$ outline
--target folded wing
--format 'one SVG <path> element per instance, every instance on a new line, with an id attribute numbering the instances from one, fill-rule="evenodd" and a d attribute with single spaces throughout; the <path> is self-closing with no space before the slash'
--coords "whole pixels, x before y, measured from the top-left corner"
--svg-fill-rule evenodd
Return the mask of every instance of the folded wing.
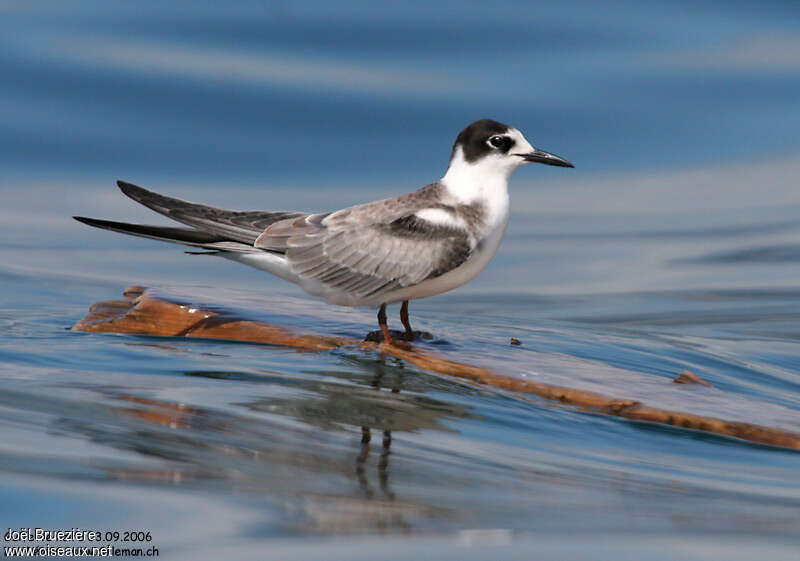
<path id="1" fill-rule="evenodd" d="M 345 292 L 359 298 L 371 297 L 396 289 L 415 285 L 427 279 L 436 277 L 456 268 L 468 259 L 474 247 L 473 241 L 465 230 L 454 226 L 437 224 L 418 217 L 419 208 L 408 208 L 395 199 L 391 205 L 383 201 L 327 214 L 307 215 L 274 223 L 256 240 L 255 247 L 285 253 L 293 271 L 302 278 L 317 281 L 334 290 Z"/>
<path id="2" fill-rule="evenodd" d="M 329 289 L 357 298 L 372 298 L 395 289 L 412 286 L 447 273 L 467 261 L 475 247 L 475 240 L 457 219 L 435 222 L 424 211 L 434 209 L 439 213 L 456 213 L 455 209 L 440 203 L 436 196 L 439 185 L 432 184 L 414 193 L 325 214 L 310 214 L 297 212 L 231 211 L 164 196 L 122 181 L 117 184 L 126 195 L 157 212 L 193 228 L 190 229 L 131 224 L 79 217 L 75 218 L 92 226 L 128 234 L 224 252 L 243 253 L 266 252 L 284 257 L 296 279 L 317 281 Z"/>

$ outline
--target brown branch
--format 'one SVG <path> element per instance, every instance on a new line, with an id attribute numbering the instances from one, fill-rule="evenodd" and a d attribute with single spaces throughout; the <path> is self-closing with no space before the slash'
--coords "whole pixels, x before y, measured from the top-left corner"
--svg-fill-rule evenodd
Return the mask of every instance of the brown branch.
<path id="1" fill-rule="evenodd" d="M 613 398 L 590 391 L 535 382 L 501 375 L 484 368 L 454 361 L 408 346 L 402 347 L 355 340 L 347 338 L 298 333 L 285 327 L 242 319 L 221 314 L 192 308 L 152 296 L 143 288 L 134 286 L 125 290 L 123 300 L 99 302 L 91 306 L 89 314 L 71 328 L 78 331 L 105 332 L 226 339 L 262 343 L 315 351 L 323 351 L 349 345 L 367 351 L 379 351 L 410 363 L 426 371 L 462 379 L 475 383 L 538 396 L 542 398 L 580 407 L 598 413 L 612 415 L 632 420 L 668 425 L 707 432 L 800 451 L 800 434 L 775 428 L 650 407 L 636 400 Z"/>
<path id="2" fill-rule="evenodd" d="M 687 369 L 676 377 L 673 382 L 681 384 L 698 384 L 703 385 L 707 387 L 711 387 L 713 385 L 707 381 L 702 379 L 694 373 Z"/>

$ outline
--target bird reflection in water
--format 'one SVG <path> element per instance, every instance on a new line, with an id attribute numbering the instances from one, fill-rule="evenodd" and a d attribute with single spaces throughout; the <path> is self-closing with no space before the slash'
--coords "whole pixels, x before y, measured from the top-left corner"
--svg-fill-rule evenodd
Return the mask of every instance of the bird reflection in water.
<path id="1" fill-rule="evenodd" d="M 392 432 L 388 429 L 384 429 L 383 434 L 381 452 L 378 464 L 378 474 L 380 489 L 388 500 L 395 500 L 395 494 L 389 489 L 389 474 L 388 465 L 391 452 Z M 362 426 L 361 450 L 356 459 L 356 472 L 362 489 L 368 498 L 372 498 L 375 494 L 368 482 L 365 466 L 370 451 L 371 433 L 371 426 Z M 375 390 L 380 391 L 383 374 L 383 370 L 378 370 L 371 384 Z M 391 388 L 391 393 L 399 394 L 402 383 L 402 373 L 395 377 L 395 382 Z M 386 357 L 382 354 L 381 359 L 385 361 Z M 403 368 L 400 363 L 399 368 Z"/>
<path id="2" fill-rule="evenodd" d="M 199 479 L 216 479 L 228 482 L 250 495 L 283 496 L 279 508 L 285 509 L 287 523 L 297 530 L 328 533 L 405 532 L 457 514 L 430 502 L 431 470 L 439 469 L 414 456 L 413 436 L 399 457 L 401 469 L 393 475 L 391 465 L 393 437 L 399 432 L 408 434 L 428 430 L 453 432 L 443 420 L 476 417 L 466 407 L 429 396 L 433 392 L 444 396 L 473 390 L 424 373 L 406 370 L 400 361 L 379 356 L 339 354 L 341 369 L 288 374 L 279 372 L 189 371 L 185 375 L 238 385 L 238 395 L 249 395 L 240 402 L 216 406 L 200 405 L 212 397 L 181 403 L 110 387 L 96 388 L 107 404 L 85 414 L 69 408 L 55 424 L 59 431 L 80 434 L 102 445 L 135 452 L 141 458 L 130 463 L 94 464 L 107 478 L 151 483 L 188 484 Z M 349 479 L 357 484 L 354 489 L 342 484 Z M 360 430 L 360 439 L 353 439 L 353 429 Z M 210 381 L 202 392 L 214 391 Z M 380 454 L 376 447 L 380 435 Z M 407 469 L 411 460 L 415 469 Z"/>

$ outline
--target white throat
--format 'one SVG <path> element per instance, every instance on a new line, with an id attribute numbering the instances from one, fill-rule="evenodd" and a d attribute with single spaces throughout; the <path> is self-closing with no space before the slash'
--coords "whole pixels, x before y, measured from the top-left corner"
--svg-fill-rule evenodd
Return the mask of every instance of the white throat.
<path id="1" fill-rule="evenodd" d="M 466 161 L 461 148 L 457 146 L 447 171 L 440 182 L 446 189 L 449 196 L 458 204 L 468 204 L 479 203 L 483 205 L 487 213 L 487 226 L 492 227 L 507 223 L 509 206 L 508 181 L 516 166 L 512 167 L 496 158 L 484 158 L 472 163 Z"/>
<path id="2" fill-rule="evenodd" d="M 507 189 L 508 181 L 513 170 L 500 164 L 495 158 L 484 158 L 472 163 L 465 161 L 462 148 L 457 146 L 446 173 L 440 182 L 446 186 L 450 194 L 464 204 L 468 204 L 477 200 L 492 196 L 495 192 L 505 192 L 507 197 Z"/>

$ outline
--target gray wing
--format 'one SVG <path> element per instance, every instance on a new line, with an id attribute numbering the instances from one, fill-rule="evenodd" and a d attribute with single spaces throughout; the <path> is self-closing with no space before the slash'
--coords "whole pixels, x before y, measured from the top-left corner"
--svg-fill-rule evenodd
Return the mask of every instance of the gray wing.
<path id="1" fill-rule="evenodd" d="M 223 236 L 230 240 L 249 244 L 253 244 L 262 232 L 270 225 L 281 220 L 305 216 L 307 214 L 298 212 L 244 211 L 234 211 L 221 209 L 165 196 L 126 182 L 118 181 L 117 184 L 124 194 L 143 205 L 159 213 L 184 224 L 195 227 L 203 232 Z"/>
<path id="2" fill-rule="evenodd" d="M 293 271 L 303 278 L 316 280 L 333 289 L 345 292 L 359 298 L 374 297 L 391 290 L 415 285 L 427 279 L 439 276 L 459 266 L 468 259 L 474 247 L 474 242 L 465 230 L 457 227 L 435 224 L 417 217 L 415 213 L 430 206 L 419 200 L 390 199 L 328 214 L 309 215 L 274 223 L 256 240 L 255 247 L 285 253 Z"/>

